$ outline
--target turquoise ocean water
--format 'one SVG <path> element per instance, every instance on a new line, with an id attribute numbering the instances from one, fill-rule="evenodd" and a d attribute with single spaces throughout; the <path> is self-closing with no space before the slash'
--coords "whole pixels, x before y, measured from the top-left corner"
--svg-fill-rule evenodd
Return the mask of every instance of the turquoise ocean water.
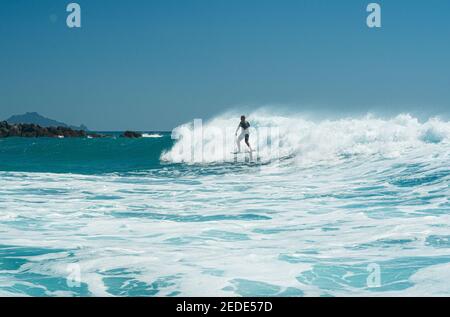
<path id="1" fill-rule="evenodd" d="M 258 151 L 259 160 L 236 162 L 228 154 L 234 149 L 227 147 L 219 156 L 214 149 L 223 144 L 215 127 L 235 129 L 235 116 L 221 115 L 205 123 L 201 160 L 192 160 L 192 151 L 199 150 L 197 143 L 186 143 L 193 128 L 188 123 L 175 130 L 178 140 L 172 140 L 171 133 L 149 133 L 143 139 L 0 139 L 0 295 L 7 296 L 305 296 L 407 296 L 450 295 L 450 208 L 449 191 L 450 169 L 450 123 L 437 119 L 422 122 L 406 114 L 385 120 L 369 117 L 313 122 L 298 116 L 276 116 L 261 111 L 249 115 L 252 125 L 251 140 Z M 277 127 L 277 134 L 263 140 L 257 139 L 258 131 L 267 126 Z M 277 146 L 276 156 L 267 149 L 269 144 Z"/>

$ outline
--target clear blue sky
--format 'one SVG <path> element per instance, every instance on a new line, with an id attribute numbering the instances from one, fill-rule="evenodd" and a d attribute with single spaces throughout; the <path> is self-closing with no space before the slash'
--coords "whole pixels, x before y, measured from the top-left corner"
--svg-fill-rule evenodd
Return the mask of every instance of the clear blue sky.
<path id="1" fill-rule="evenodd" d="M 0 6 L 0 119 L 28 111 L 37 111 L 46 116 L 72 124 L 84 123 L 93 130 L 169 130 L 179 124 L 195 118 L 207 118 L 237 105 L 252 105 L 283 104 L 297 111 L 313 111 L 334 115 L 355 115 L 370 111 L 384 115 L 406 112 L 422 116 L 438 115 L 450 117 L 450 0 L 394 0 L 378 1 L 382 6 L 383 28 L 376 30 L 367 28 L 365 7 L 372 1 L 352 0 L 173 0 L 79 0 L 82 10 L 82 28 L 77 30 L 67 28 L 65 6 L 72 1 L 52 0 L 2 0 Z"/>

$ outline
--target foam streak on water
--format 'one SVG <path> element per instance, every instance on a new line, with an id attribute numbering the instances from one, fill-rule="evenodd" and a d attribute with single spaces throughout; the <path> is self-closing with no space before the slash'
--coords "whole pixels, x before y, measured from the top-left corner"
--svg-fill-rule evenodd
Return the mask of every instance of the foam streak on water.
<path id="1" fill-rule="evenodd" d="M 448 123 L 436 121 L 421 124 L 412 118 L 403 117 L 390 120 L 357 121 L 351 126 L 342 122 L 306 123 L 338 134 L 326 145 L 307 144 L 308 137 L 302 134 L 302 143 L 289 134 L 283 150 L 297 154 L 284 161 L 263 160 L 263 164 L 169 164 L 153 170 L 138 173 L 93 175 L 16 172 L 0 172 L 0 295 L 123 296 L 236 296 L 311 296 L 450 295 L 450 216 Z M 78 264 L 81 272 L 81 285 L 70 288 L 66 282 L 69 264 Z M 372 263 L 380 266 L 381 284 L 373 288 L 367 282 L 370 273 L 366 270 Z M 166 161 L 178 161 L 183 154 L 176 146 L 163 155 Z M 318 141 L 320 132 L 311 130 L 309 136 Z M 323 160 L 312 159 L 319 153 Z M 252 122 L 266 120 L 260 117 Z"/>

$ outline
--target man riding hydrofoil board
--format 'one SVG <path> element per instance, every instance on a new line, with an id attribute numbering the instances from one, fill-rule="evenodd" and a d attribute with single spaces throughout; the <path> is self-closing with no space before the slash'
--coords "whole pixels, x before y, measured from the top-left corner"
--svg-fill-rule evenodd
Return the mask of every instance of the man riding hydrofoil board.
<path id="1" fill-rule="evenodd" d="M 239 153 L 241 152 L 241 148 L 240 145 L 242 140 L 245 139 L 246 144 L 250 150 L 250 152 L 253 152 L 252 148 L 249 142 L 250 132 L 249 127 L 250 129 L 250 124 L 247 120 L 246 122 L 246 118 L 243 114 L 243 116 L 241 116 L 241 120 L 236 130 L 235 135 L 239 137 L 237 137 L 236 144 L 237 144 L 238 152 Z M 239 136 L 238 136 L 238 132 L 241 128 L 241 132 Z"/>

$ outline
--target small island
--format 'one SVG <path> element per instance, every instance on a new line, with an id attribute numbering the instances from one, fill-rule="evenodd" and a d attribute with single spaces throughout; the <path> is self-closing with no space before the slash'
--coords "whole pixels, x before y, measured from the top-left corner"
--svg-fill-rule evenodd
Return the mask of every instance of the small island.
<path id="1" fill-rule="evenodd" d="M 70 128 L 74 130 L 81 130 L 86 131 L 90 130 L 83 124 L 79 126 L 70 125 L 56 120 L 45 117 L 36 112 L 29 112 L 19 115 L 14 115 L 4 121 L 8 122 L 10 124 L 34 124 L 44 128 L 53 127 L 59 127 Z"/>

